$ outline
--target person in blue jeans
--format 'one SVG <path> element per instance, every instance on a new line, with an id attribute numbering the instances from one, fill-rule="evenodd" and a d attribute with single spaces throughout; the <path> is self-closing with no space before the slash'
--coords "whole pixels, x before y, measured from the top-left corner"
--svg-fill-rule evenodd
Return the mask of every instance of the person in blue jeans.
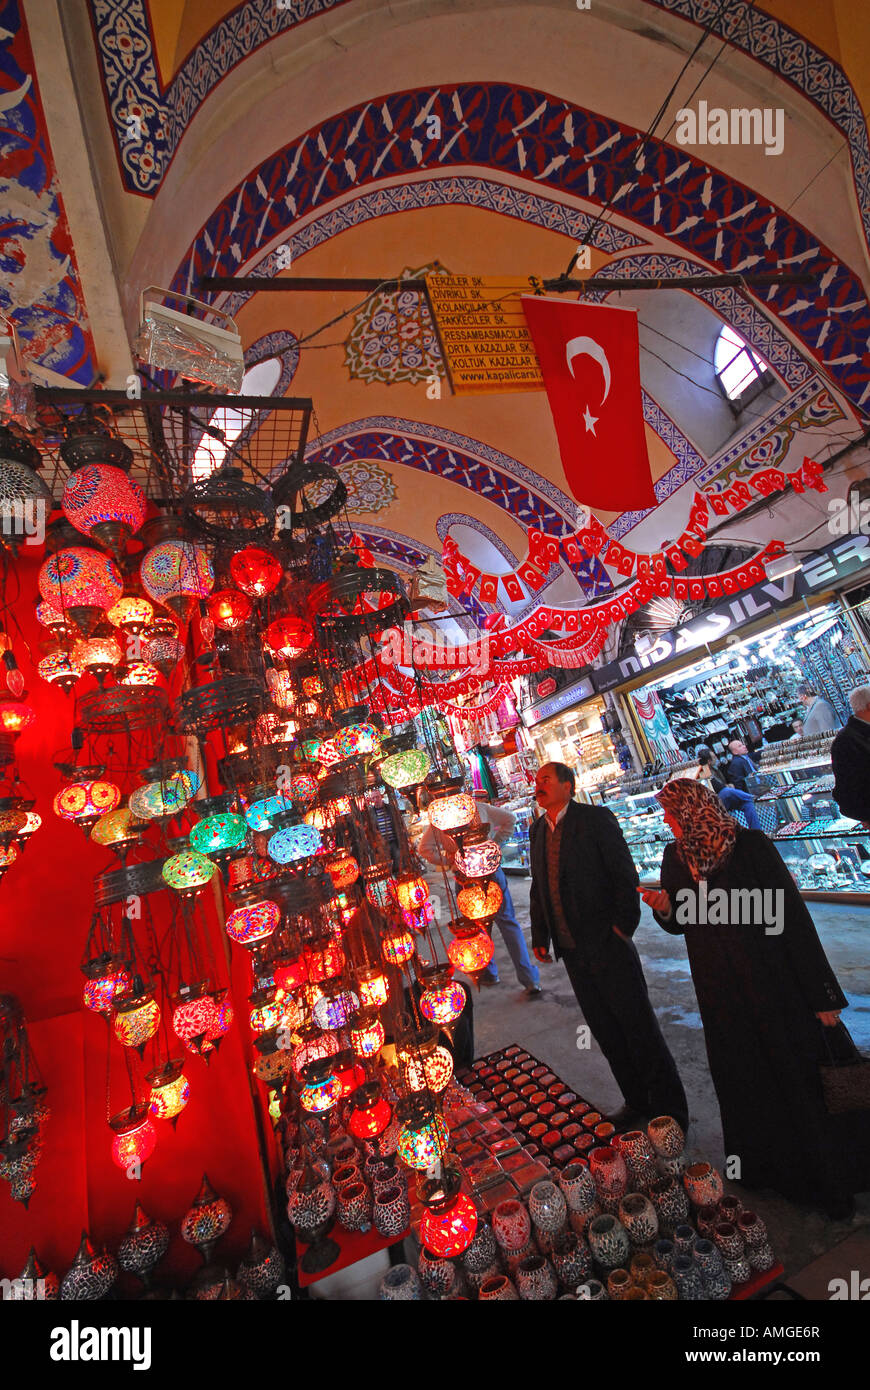
<path id="1" fill-rule="evenodd" d="M 503 898 L 501 907 L 492 924 L 498 927 L 514 966 L 517 978 L 531 1000 L 540 998 L 542 993 L 538 967 L 530 956 L 524 933 L 518 921 L 504 870 L 500 866 L 492 877 L 501 890 Z M 515 826 L 515 818 L 510 812 L 477 799 L 477 821 L 488 828 L 490 838 L 498 845 L 509 836 Z M 451 864 L 457 848 L 451 838 L 430 828 L 421 839 L 418 850 L 430 863 L 441 865 L 443 852 L 447 863 Z M 480 976 L 480 983 L 486 987 L 499 984 L 498 970 L 494 960 Z"/>
<path id="2" fill-rule="evenodd" d="M 701 746 L 697 751 L 699 766 L 698 780 L 708 783 L 726 810 L 730 812 L 739 811 L 743 814 L 747 828 L 759 830 L 763 828 L 755 808 L 755 799 L 749 792 L 727 784 L 721 774 L 715 754 L 709 747 Z"/>

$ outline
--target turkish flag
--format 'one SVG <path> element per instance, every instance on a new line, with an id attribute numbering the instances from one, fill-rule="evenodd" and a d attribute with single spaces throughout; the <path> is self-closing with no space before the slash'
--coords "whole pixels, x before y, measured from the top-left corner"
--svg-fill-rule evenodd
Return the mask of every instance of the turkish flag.
<path id="1" fill-rule="evenodd" d="M 585 506 L 614 511 L 646 509 L 657 505 L 652 483 L 642 411 L 637 318 L 636 311 L 528 295 L 521 300 L 537 354 L 554 421 L 566 478 L 574 497 Z"/>

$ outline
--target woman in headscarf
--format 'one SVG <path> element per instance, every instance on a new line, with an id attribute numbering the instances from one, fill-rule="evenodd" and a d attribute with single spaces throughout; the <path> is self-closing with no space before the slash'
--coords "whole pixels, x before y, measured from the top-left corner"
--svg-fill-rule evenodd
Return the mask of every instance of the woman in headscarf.
<path id="1" fill-rule="evenodd" d="M 848 1005 L 824 952 L 804 901 L 776 847 L 761 830 L 740 828 L 709 789 L 696 780 L 675 779 L 656 794 L 675 839 L 663 851 L 660 890 L 641 892 L 661 926 L 671 934 L 684 935 L 703 1026 L 709 1066 L 721 1110 L 726 1158 L 732 1158 L 733 1177 L 753 1188 L 770 1187 L 795 1201 L 822 1206 L 832 1218 L 850 1215 L 853 1194 L 870 1189 L 870 1116 L 866 1112 L 830 1117 L 825 1109 L 819 1065 L 830 1060 L 827 1042 L 835 1055 L 849 1055 L 839 1012 Z"/>

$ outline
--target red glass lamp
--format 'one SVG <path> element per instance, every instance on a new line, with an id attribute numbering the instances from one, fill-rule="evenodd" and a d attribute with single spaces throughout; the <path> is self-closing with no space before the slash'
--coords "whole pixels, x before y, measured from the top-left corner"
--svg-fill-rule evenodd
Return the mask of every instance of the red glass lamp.
<path id="1" fill-rule="evenodd" d="M 399 905 L 403 911 L 412 911 L 419 910 L 429 899 L 429 890 L 428 885 L 424 877 L 411 873 L 402 875 L 395 880 L 394 892 Z"/>
<path id="2" fill-rule="evenodd" d="M 2 700 L 0 704 L 0 728 L 3 732 L 16 736 L 20 734 L 35 722 L 36 716 L 31 707 L 19 700 Z"/>
<path id="3" fill-rule="evenodd" d="M 182 985 L 173 1001 L 172 1027 L 175 1034 L 189 1050 L 201 1056 L 211 1049 L 210 1037 L 216 1018 L 216 1008 L 215 1001 L 207 983 L 202 981 L 192 985 Z"/>
<path id="4" fill-rule="evenodd" d="M 107 611 L 107 618 L 111 624 L 130 636 L 137 636 L 151 625 L 154 615 L 154 605 L 144 596 L 132 595 L 125 595 Z"/>
<path id="5" fill-rule="evenodd" d="M 342 849 L 327 858 L 325 866 L 336 889 L 340 891 L 352 885 L 359 878 L 360 868 L 356 859 L 347 850 Z"/>
<path id="6" fill-rule="evenodd" d="M 216 628 L 227 631 L 233 631 L 243 627 L 250 617 L 253 610 L 253 605 L 250 598 L 240 590 L 224 589 L 212 593 L 206 603 L 208 614 Z"/>
<path id="7" fill-rule="evenodd" d="M 320 983 L 336 977 L 344 969 L 345 955 L 339 944 L 330 937 L 322 937 L 304 947 L 303 955 L 308 971 L 308 978 L 311 982 Z"/>
<path id="8" fill-rule="evenodd" d="M 283 576 L 283 568 L 279 560 L 270 552 L 259 547 L 247 546 L 233 555 L 230 561 L 230 574 L 237 587 L 249 596 L 259 598 L 273 592 L 279 585 Z"/>
<path id="9" fill-rule="evenodd" d="M 491 920 L 496 916 L 502 904 L 503 898 L 502 890 L 494 880 L 475 880 L 460 889 L 457 895 L 457 905 L 462 916 L 474 922 L 483 922 Z"/>
<path id="10" fill-rule="evenodd" d="M 402 966 L 415 954 L 416 946 L 412 933 L 403 928 L 394 928 L 383 935 L 382 942 L 382 950 L 385 960 L 392 965 Z"/>
<path id="11" fill-rule="evenodd" d="M 190 1085 L 183 1071 L 184 1064 L 182 1060 L 176 1059 L 167 1062 L 162 1066 L 147 1073 L 147 1080 L 150 1086 L 149 1104 L 150 1112 L 155 1118 L 166 1119 L 174 1124 L 178 1116 L 187 1105 L 190 1097 Z"/>
<path id="12" fill-rule="evenodd" d="M 383 1096 L 378 1082 L 372 1081 L 360 1086 L 355 1092 L 351 1104 L 350 1116 L 348 1122 L 348 1130 L 355 1138 L 371 1141 L 384 1133 L 391 1121 L 393 1112 L 390 1104 Z"/>
<path id="13" fill-rule="evenodd" d="M 358 1057 L 369 1058 L 376 1056 L 384 1045 L 385 1029 L 375 1010 L 362 1010 L 350 1021 L 350 1041 L 354 1052 Z"/>
<path id="14" fill-rule="evenodd" d="M 303 655 L 314 641 L 314 631 L 310 623 L 303 619 L 291 615 L 276 619 L 266 628 L 265 639 L 268 646 L 275 655 L 286 660 L 293 660 Z"/>
<path id="15" fill-rule="evenodd" d="M 120 789 L 113 784 L 97 778 L 67 784 L 55 795 L 52 808 L 59 817 L 75 822 L 89 832 L 103 814 L 118 807 L 121 799 Z"/>
<path id="16" fill-rule="evenodd" d="M 482 926 L 472 923 L 454 921 L 449 926 L 455 938 L 448 944 L 448 957 L 453 966 L 464 974 L 473 976 L 486 968 L 494 955 L 494 942 Z"/>
<path id="17" fill-rule="evenodd" d="M 61 502 L 61 509 L 72 525 L 85 535 L 91 536 L 114 549 L 123 541 L 138 530 L 145 520 L 146 502 L 142 488 L 121 468 L 107 464 L 91 463 L 76 468 L 67 479 Z"/>
<path id="18" fill-rule="evenodd" d="M 273 978 L 276 986 L 288 993 L 300 988 L 308 982 L 308 971 L 306 961 L 302 956 L 294 959 L 283 959 L 273 968 Z"/>
<path id="19" fill-rule="evenodd" d="M 153 1153 L 156 1145 L 157 1135 L 154 1125 L 149 1115 L 149 1104 L 133 1107 L 113 1117 L 109 1123 L 115 1134 L 112 1144 L 112 1157 L 118 1167 L 128 1171 L 135 1164 L 139 1168 Z"/>
<path id="20" fill-rule="evenodd" d="M 134 994 L 117 998 L 114 1007 L 113 1029 L 116 1038 L 122 1045 L 135 1048 L 140 1051 L 140 1057 L 146 1041 L 157 1031 L 160 1019 L 160 1007 L 151 993 L 144 990 L 141 980 L 137 977 L 133 982 Z"/>
<path id="21" fill-rule="evenodd" d="M 447 1026 L 458 1018 L 465 1006 L 466 998 L 464 990 L 452 977 L 452 967 L 437 967 L 426 979 L 426 987 L 420 997 L 420 1010 L 424 1017 L 441 1027 Z"/>
<path id="22" fill-rule="evenodd" d="M 361 1004 L 366 1007 L 375 1008 L 381 1007 L 386 1003 L 389 996 L 389 984 L 385 973 L 379 966 L 369 965 L 358 968 L 355 976 L 355 981 Z"/>
<path id="23" fill-rule="evenodd" d="M 89 962 L 85 968 L 86 982 L 83 991 L 83 1000 L 85 1007 L 94 1012 L 99 1012 L 108 1015 L 112 1012 L 115 1000 L 128 992 L 131 986 L 131 978 L 122 959 L 107 954 Z"/>
<path id="24" fill-rule="evenodd" d="M 257 887 L 241 890 L 234 895 L 235 908 L 226 919 L 225 929 L 231 940 L 244 947 L 250 949 L 268 938 L 274 933 L 281 921 L 281 910 L 274 901 L 262 897 Z"/>
<path id="25" fill-rule="evenodd" d="M 435 1257 L 450 1259 L 462 1254 L 472 1242 L 477 1231 L 478 1217 L 473 1200 L 460 1190 L 460 1174 L 451 1164 L 445 1164 L 443 1176 L 420 1184 L 420 1192 L 424 1205 L 420 1226 L 420 1240 L 425 1249 Z"/>

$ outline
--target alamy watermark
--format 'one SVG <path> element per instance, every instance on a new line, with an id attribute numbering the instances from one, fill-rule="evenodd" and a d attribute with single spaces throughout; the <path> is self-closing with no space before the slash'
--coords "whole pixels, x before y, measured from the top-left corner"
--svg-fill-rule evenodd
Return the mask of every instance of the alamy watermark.
<path id="1" fill-rule="evenodd" d="M 765 155 L 780 155 L 784 146 L 784 108 L 730 108 L 709 107 L 707 102 L 699 101 L 697 111 L 692 108 L 681 108 L 676 115 L 676 142 L 681 145 L 765 145 Z"/>
<path id="2" fill-rule="evenodd" d="M 701 879 L 696 888 L 681 888 L 675 894 L 675 918 L 678 925 L 734 925 L 764 927 L 766 935 L 780 935 L 784 928 L 785 896 L 783 889 L 709 888 L 705 879 Z"/>
<path id="3" fill-rule="evenodd" d="M 55 1327 L 51 1333 L 50 1358 L 54 1361 L 71 1361 L 132 1362 L 135 1371 L 148 1370 L 151 1366 L 151 1327 L 105 1327 L 81 1326 L 78 1320 L 73 1319 L 68 1327 Z"/>
<path id="4" fill-rule="evenodd" d="M 408 667 L 450 669 L 463 668 L 479 676 L 485 676 L 490 670 L 490 634 L 485 632 L 472 642 L 454 643 L 442 633 L 422 624 L 414 632 L 407 623 L 403 628 L 394 627 L 383 630 L 378 643 L 378 658 L 383 665 Z"/>
<path id="5" fill-rule="evenodd" d="M 860 498 L 854 495 L 848 499 L 832 499 L 826 504 L 829 516 L 828 529 L 830 534 L 839 536 L 852 535 L 870 535 L 870 498 Z"/>
<path id="6" fill-rule="evenodd" d="M 39 545 L 44 542 L 48 510 L 47 501 L 42 498 L 17 498 L 15 499 L 0 499 L 0 532 L 7 537 L 23 538 L 26 545 Z"/>

